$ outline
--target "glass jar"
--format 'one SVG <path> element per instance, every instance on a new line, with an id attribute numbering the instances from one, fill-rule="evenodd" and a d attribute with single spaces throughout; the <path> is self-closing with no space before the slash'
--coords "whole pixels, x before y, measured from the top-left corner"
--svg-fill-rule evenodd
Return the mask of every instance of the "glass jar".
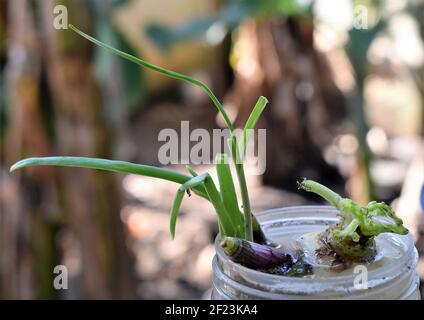
<path id="1" fill-rule="evenodd" d="M 315 275 L 304 277 L 291 277 L 269 274 L 250 269 L 242 266 L 229 260 L 222 250 L 219 244 L 219 236 L 215 242 L 216 254 L 212 262 L 213 276 L 212 299 L 277 299 L 281 300 L 290 299 L 365 299 L 420 300 L 419 279 L 416 269 L 418 256 L 411 234 L 401 235 L 384 233 L 376 237 L 376 241 L 378 252 L 384 251 L 386 256 L 381 259 L 364 266 L 360 271 L 353 266 L 342 272 L 329 271 L 327 275 Z M 266 236 L 275 243 L 281 243 L 287 238 L 295 239 L 306 233 L 321 231 L 338 220 L 337 211 L 334 207 L 324 206 L 298 206 L 270 210 L 255 214 Z M 359 273 L 363 271 L 365 266 L 367 281 L 358 282 Z"/>

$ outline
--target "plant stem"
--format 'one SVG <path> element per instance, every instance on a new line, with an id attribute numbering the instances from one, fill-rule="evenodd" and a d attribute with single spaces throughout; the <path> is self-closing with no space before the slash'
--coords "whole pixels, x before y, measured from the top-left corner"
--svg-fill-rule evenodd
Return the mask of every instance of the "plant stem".
<path id="1" fill-rule="evenodd" d="M 216 168 L 220 189 L 221 198 L 228 213 L 235 217 L 236 224 L 238 231 L 238 235 L 244 237 L 244 220 L 239 208 L 238 204 L 237 195 L 235 189 L 231 172 L 228 162 L 228 158 L 226 154 L 218 154 L 216 157 Z"/>
<path id="2" fill-rule="evenodd" d="M 311 192 L 315 193 L 319 195 L 330 203 L 337 208 L 340 209 L 339 206 L 340 201 L 343 199 L 340 195 L 323 185 L 319 183 L 312 180 L 309 180 L 305 179 L 300 183 L 299 184 L 299 188 L 309 192 Z"/>
<path id="3" fill-rule="evenodd" d="M 205 189 L 214 208 L 219 218 L 219 221 L 221 228 L 225 235 L 233 234 L 237 234 L 236 221 L 234 221 L 234 215 L 228 213 L 223 203 L 220 195 L 211 177 L 210 177 L 208 173 L 204 181 Z"/>
<path id="4" fill-rule="evenodd" d="M 242 199 L 244 217 L 244 221 L 245 239 L 249 241 L 253 241 L 253 233 L 251 211 L 250 203 L 247 185 L 245 177 L 243 165 L 241 164 L 236 164 L 236 170 L 239 182 Z"/>
<path id="5" fill-rule="evenodd" d="M 237 176 L 239 183 L 242 200 L 243 211 L 244 219 L 244 227 L 245 239 L 249 241 L 253 241 L 253 232 L 250 202 L 246 180 L 243 165 L 244 156 L 243 152 L 240 152 L 239 144 L 237 142 L 237 137 L 233 134 L 229 141 L 232 156 L 233 160 L 236 170 Z"/>

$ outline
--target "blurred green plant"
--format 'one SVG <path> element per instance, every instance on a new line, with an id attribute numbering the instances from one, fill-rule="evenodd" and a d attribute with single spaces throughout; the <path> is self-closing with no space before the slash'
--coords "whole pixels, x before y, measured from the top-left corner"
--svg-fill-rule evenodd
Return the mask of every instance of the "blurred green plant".
<path id="1" fill-rule="evenodd" d="M 122 80 L 119 84 L 122 88 L 124 94 L 119 103 L 128 105 L 131 110 L 141 103 L 145 97 L 146 91 L 145 78 L 142 70 L 136 69 L 130 61 L 119 59 L 109 54 L 104 50 L 98 48 L 95 53 L 94 64 L 96 75 L 100 82 L 104 82 L 110 80 L 110 74 L 115 74 L 119 71 L 119 76 Z M 96 36 L 100 41 L 108 43 L 115 47 L 119 47 L 126 52 L 132 55 L 136 54 L 134 47 L 123 35 L 115 25 L 110 23 L 110 14 L 113 9 L 125 5 L 129 0 L 91 0 L 93 8 L 96 14 L 95 27 L 95 32 Z M 108 109 L 106 112 L 113 120 L 113 115 L 123 106 L 117 106 L 113 104 L 113 99 L 105 99 L 104 103 Z"/>
<path id="2" fill-rule="evenodd" d="M 371 199 L 375 198 L 375 187 L 374 182 L 371 176 L 370 165 L 372 155 L 366 140 L 366 136 L 369 130 L 369 128 L 365 113 L 364 88 L 365 79 L 369 73 L 369 64 L 367 56 L 368 50 L 371 44 L 376 37 L 386 26 L 386 22 L 382 19 L 368 30 L 360 30 L 353 28 L 349 31 L 349 40 L 345 46 L 345 50 L 353 69 L 356 83 L 356 88 L 351 94 L 346 96 L 346 102 L 354 124 L 359 144 L 359 157 L 365 170 L 366 176 L 365 186 L 367 198 Z"/>
<path id="3" fill-rule="evenodd" d="M 299 0 L 263 0 L 259 1 L 241 0 L 231 0 L 226 2 L 216 13 L 210 15 L 197 18 L 179 25 L 170 27 L 159 24 L 151 24 L 144 30 L 150 39 L 162 50 L 166 51 L 177 42 L 191 40 L 198 40 L 214 44 L 220 42 L 224 37 L 228 33 L 241 24 L 247 19 L 251 17 L 258 17 L 271 14 L 283 14 L 286 16 L 301 16 L 310 14 L 310 5 L 303 5 Z"/>

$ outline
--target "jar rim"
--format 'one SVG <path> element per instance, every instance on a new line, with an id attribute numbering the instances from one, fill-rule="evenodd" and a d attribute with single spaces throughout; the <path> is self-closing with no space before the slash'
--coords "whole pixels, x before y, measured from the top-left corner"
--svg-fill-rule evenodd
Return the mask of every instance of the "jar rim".
<path id="1" fill-rule="evenodd" d="M 218 260 L 223 261 L 230 266 L 233 270 L 237 270 L 246 279 L 254 279 L 258 281 L 262 281 L 278 288 L 278 283 L 287 285 L 290 284 L 294 287 L 317 285 L 325 287 L 330 290 L 336 291 L 336 287 L 346 287 L 346 283 L 353 284 L 353 279 L 357 274 L 332 275 L 331 277 L 293 277 L 270 274 L 248 268 L 233 262 L 224 253 L 220 246 L 220 238 L 218 234 L 215 240 L 215 247 Z M 402 252 L 400 257 L 395 259 L 386 265 L 368 271 L 368 280 L 381 279 L 384 281 L 377 281 L 376 286 L 395 280 L 401 274 L 403 269 L 408 266 L 408 262 L 414 259 L 415 248 L 412 235 L 409 233 L 406 235 L 397 235 L 390 234 L 394 241 L 399 241 L 407 249 Z M 274 223 L 273 216 L 277 216 L 281 217 L 285 215 L 294 214 L 304 219 L 308 217 L 318 219 L 319 217 L 323 218 L 333 216 L 333 220 L 336 222 L 338 210 L 331 206 L 316 206 L 306 205 L 304 206 L 295 206 L 280 208 L 276 208 L 260 212 L 255 215 L 261 225 L 264 226 Z M 310 215 L 314 212 L 314 216 Z"/>

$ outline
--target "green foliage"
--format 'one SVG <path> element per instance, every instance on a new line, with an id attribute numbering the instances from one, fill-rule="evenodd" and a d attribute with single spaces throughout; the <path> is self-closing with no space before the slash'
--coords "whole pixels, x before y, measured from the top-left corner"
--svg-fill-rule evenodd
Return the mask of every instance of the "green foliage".
<path id="1" fill-rule="evenodd" d="M 264 110 L 268 102 L 268 101 L 265 97 L 261 96 L 258 100 L 249 117 L 246 123 L 243 131 L 242 142 L 242 148 L 241 152 L 243 157 L 245 156 L 246 149 L 249 138 L 252 131 L 255 127 L 258 120 L 260 116 Z"/>
<path id="2" fill-rule="evenodd" d="M 320 184 L 311 180 L 305 180 L 298 185 L 304 190 L 318 194 L 337 208 L 341 214 L 341 220 L 333 229 L 333 235 L 337 238 L 349 238 L 354 242 L 359 242 L 363 239 L 373 237 L 386 232 L 404 235 L 409 232 L 403 225 L 402 220 L 398 217 L 391 207 L 383 202 L 372 201 L 365 207 L 361 207 L 352 200 L 347 198 L 343 198 L 335 192 Z"/>
<path id="3" fill-rule="evenodd" d="M 353 28 L 349 30 L 349 40 L 346 46 L 346 51 L 355 73 L 357 82 L 362 85 L 368 73 L 368 67 L 369 65 L 367 56 L 368 50 L 370 46 L 373 41 L 377 36 L 386 26 L 385 20 L 380 20 L 376 25 L 371 28 L 367 30 L 357 29 Z"/>
<path id="4" fill-rule="evenodd" d="M 218 154 L 216 158 L 216 168 L 220 187 L 221 195 L 221 199 L 227 212 L 229 212 L 236 219 L 235 223 L 237 227 L 237 231 L 239 234 L 243 234 L 243 217 L 239 209 L 237 197 L 230 168 L 229 163 L 228 157 L 224 154 Z"/>
<path id="5" fill-rule="evenodd" d="M 319 255 L 331 255 L 334 259 L 334 252 L 342 259 L 347 262 L 351 261 L 360 262 L 369 262 L 373 260 L 377 252 L 376 243 L 374 237 L 382 233 L 393 233 L 404 235 L 409 232 L 403 225 L 402 221 L 388 205 L 382 202 L 379 203 L 374 201 L 371 202 L 364 208 L 359 207 L 353 200 L 342 197 L 328 188 L 314 181 L 306 179 L 298 185 L 301 189 L 318 194 L 337 208 L 340 212 L 340 221 L 320 234 L 319 241 L 323 246 L 317 251 Z"/>
<path id="6" fill-rule="evenodd" d="M 174 238 L 177 218 L 184 194 L 192 189 L 194 193 L 208 200 L 213 206 L 218 217 L 220 232 L 225 236 L 244 237 L 249 240 L 253 240 L 252 229 L 252 216 L 245 177 L 242 163 L 235 162 L 242 198 L 244 215 L 241 216 L 230 170 L 228 164 L 228 160 L 225 155 L 219 155 L 217 161 L 218 176 L 221 190 L 219 191 L 208 173 L 198 175 L 191 167 L 186 168 L 192 176 L 187 176 L 172 170 L 127 162 L 102 159 L 75 157 L 59 157 L 31 158 L 22 160 L 11 166 L 11 171 L 34 165 L 53 165 L 96 169 L 124 173 L 134 174 L 152 177 L 182 184 L 177 191 L 171 211 L 170 228 L 171 234 Z M 206 92 L 221 114 L 232 134 L 231 140 L 233 153 L 233 161 L 237 156 L 237 151 L 241 149 L 236 140 L 233 125 L 221 104 L 211 90 L 203 83 L 186 75 L 159 67 L 108 45 L 84 33 L 70 24 L 69 27 L 78 34 L 104 49 L 137 64 L 173 78 L 191 83 L 201 88 Z M 247 122 L 243 134 L 243 141 L 246 141 L 248 133 L 255 125 L 267 102 L 266 98 L 260 97 Z M 254 224 L 256 229 L 258 225 Z"/>
<path id="7" fill-rule="evenodd" d="M 196 18 L 177 26 L 169 27 L 163 25 L 153 24 L 147 27 L 145 31 L 148 37 L 162 50 L 169 50 L 170 47 L 177 42 L 191 40 L 197 40 L 206 41 L 208 31 L 212 30 L 211 28 L 216 27 L 216 31 L 220 32 L 221 37 L 242 23 L 247 18 L 255 13 L 260 6 L 260 1 L 241 0 L 243 1 L 230 1 L 221 9 L 216 14 Z"/>

